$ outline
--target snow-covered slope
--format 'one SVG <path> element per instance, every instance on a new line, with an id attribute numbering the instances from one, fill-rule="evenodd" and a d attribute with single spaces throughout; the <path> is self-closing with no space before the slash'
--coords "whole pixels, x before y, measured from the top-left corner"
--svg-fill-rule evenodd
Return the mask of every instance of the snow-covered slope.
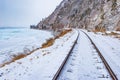
<path id="1" fill-rule="evenodd" d="M 69 33 L 62 37 L 61 37 L 55 41 L 54 45 L 50 47 L 43 49 L 41 49 L 22 59 L 16 61 L 12 63 L 1 68 L 0 69 L 0 80 L 12 80 L 10 79 L 15 80 L 50 80 L 52 79 L 54 75 L 57 71 L 62 62 L 68 53 L 71 48 L 71 47 L 76 39 L 78 34 L 77 31 L 73 31 Z"/>
<path id="2" fill-rule="evenodd" d="M 71 48 L 71 47 L 76 39 L 78 34 L 78 31 L 76 30 L 71 31 L 73 32 L 68 33 L 62 37 L 59 38 L 55 40 L 55 43 L 51 46 L 47 48 L 40 49 L 29 55 L 24 58 L 18 60 L 12 63 L 1 68 L 0 69 L 0 80 L 23 80 L 52 80 L 59 67 Z M 90 40 L 84 34 L 80 32 L 79 40 L 78 40 L 77 44 L 72 53 L 70 56 L 70 59 L 68 65 L 64 71 L 63 75 L 60 78 L 60 80 L 66 78 L 66 79 L 77 80 L 81 79 L 84 80 L 110 80 L 111 78 L 105 67 L 93 46 L 90 42 Z M 84 31 L 88 34 L 89 34 L 92 39 L 96 44 L 96 45 L 102 53 L 108 63 L 115 73 L 117 76 L 119 80 L 120 78 L 120 45 L 120 40 L 116 39 L 117 38 L 112 38 L 108 36 L 104 36 L 90 32 Z M 70 74 L 70 78 L 69 76 Z"/>

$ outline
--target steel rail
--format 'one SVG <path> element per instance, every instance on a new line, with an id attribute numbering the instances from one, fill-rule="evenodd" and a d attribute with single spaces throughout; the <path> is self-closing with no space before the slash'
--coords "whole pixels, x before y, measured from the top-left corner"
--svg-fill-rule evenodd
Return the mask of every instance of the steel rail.
<path id="1" fill-rule="evenodd" d="M 118 80 L 117 76 L 115 74 L 107 62 L 104 57 L 101 53 L 99 49 L 97 47 L 93 41 L 86 32 L 85 32 L 81 30 L 88 38 L 91 42 L 98 53 L 98 54 L 103 62 L 110 75 L 112 79 L 113 80 Z"/>
<path id="2" fill-rule="evenodd" d="M 72 47 L 68 53 L 68 54 L 65 58 L 58 70 L 52 80 L 57 80 L 60 74 L 61 73 L 64 66 L 67 62 L 67 61 L 69 58 L 69 57 L 73 50 L 76 44 L 79 37 L 79 33 L 78 31 L 78 35 Z"/>

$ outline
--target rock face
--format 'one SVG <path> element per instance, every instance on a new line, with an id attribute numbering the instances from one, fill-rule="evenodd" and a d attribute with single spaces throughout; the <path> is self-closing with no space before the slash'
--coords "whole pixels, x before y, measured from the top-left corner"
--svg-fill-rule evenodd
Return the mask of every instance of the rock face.
<path id="1" fill-rule="evenodd" d="M 101 31 L 108 30 L 120 30 L 120 0 L 63 0 L 60 4 L 51 15 L 46 18 L 38 23 L 37 28 L 42 29 L 50 29 L 55 30 L 60 29 L 64 27 L 69 28 L 67 27 L 74 28 L 83 28 L 91 30 L 97 30 Z"/>

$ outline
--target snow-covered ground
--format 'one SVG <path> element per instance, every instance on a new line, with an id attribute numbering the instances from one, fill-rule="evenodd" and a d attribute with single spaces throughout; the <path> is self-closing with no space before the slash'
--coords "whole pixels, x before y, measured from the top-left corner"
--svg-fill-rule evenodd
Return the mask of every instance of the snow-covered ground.
<path id="1" fill-rule="evenodd" d="M 29 55 L 24 58 L 20 59 L 5 66 L 1 68 L 0 69 L 0 80 L 43 80 L 52 80 L 55 74 L 66 56 L 71 48 L 71 47 L 76 39 L 78 34 L 78 31 L 76 30 L 71 31 L 73 32 L 68 33 L 62 37 L 59 38 L 55 40 L 55 43 L 51 46 L 47 48 L 40 49 Z M 109 74 L 106 69 L 98 55 L 96 51 L 90 42 L 86 35 L 84 35 L 81 31 L 80 34 L 79 39 L 77 43 L 68 61 L 70 62 L 65 67 L 64 72 L 59 79 L 60 80 L 103 80 L 109 80 L 111 79 Z M 112 37 L 112 38 L 108 36 L 103 36 L 99 34 L 93 34 L 95 33 L 84 31 L 88 34 L 89 34 L 92 39 L 103 54 L 103 55 L 110 65 L 114 71 L 117 75 L 118 79 L 120 79 L 120 45 L 120 40 L 117 39 Z"/>
<path id="2" fill-rule="evenodd" d="M 95 43 L 101 52 L 102 54 L 103 52 L 102 56 L 103 55 L 112 69 L 115 73 L 117 76 L 119 80 L 120 78 L 120 40 L 119 39 L 108 36 L 97 35 L 93 33 L 90 32 L 88 33 L 89 35 Z"/>
<path id="3" fill-rule="evenodd" d="M 13 56 L 20 54 L 26 54 L 35 49 L 41 47 L 42 44 L 48 39 L 52 37 L 53 37 L 51 33 L 46 31 L 36 30 L 25 28 L 6 28 L 4 29 L 0 29 L 0 64 L 2 64 L 10 60 L 12 60 L 10 59 L 14 57 Z"/>
<path id="4" fill-rule="evenodd" d="M 74 49 L 69 59 L 62 72 L 61 75 L 58 80 L 112 80 L 102 61 L 99 56 L 97 52 L 94 48 L 92 44 L 86 35 L 82 32 L 80 32 L 80 36 L 77 42 L 77 44 Z"/>
<path id="5" fill-rule="evenodd" d="M 10 79 L 15 80 L 50 80 L 52 79 L 54 75 L 57 71 L 62 62 L 68 53 L 77 37 L 77 31 L 73 31 L 67 34 L 63 37 L 60 38 L 56 40 L 53 46 L 43 49 L 41 49 L 22 59 L 16 61 L 12 63 L 1 68 L 0 69 L 0 80 L 12 80 Z"/>

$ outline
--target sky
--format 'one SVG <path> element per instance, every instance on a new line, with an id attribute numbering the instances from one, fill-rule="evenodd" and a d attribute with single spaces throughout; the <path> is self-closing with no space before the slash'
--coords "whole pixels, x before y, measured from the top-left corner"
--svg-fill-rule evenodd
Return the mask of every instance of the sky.
<path id="1" fill-rule="evenodd" d="M 9 27 L 7 26 L 18 27 L 16 26 L 21 27 L 19 26 L 24 27 L 30 27 L 28 26 L 32 24 L 35 25 L 41 20 L 43 19 L 41 18 L 44 18 L 50 15 L 60 3 L 63 0 L 0 0 L 0 27 Z"/>

